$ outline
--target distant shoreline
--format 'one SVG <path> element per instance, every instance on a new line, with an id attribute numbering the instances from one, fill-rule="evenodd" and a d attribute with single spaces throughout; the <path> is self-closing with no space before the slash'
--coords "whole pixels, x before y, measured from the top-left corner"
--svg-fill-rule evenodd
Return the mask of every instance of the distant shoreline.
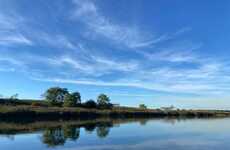
<path id="1" fill-rule="evenodd" d="M 40 106 L 36 106 L 30 105 L 34 102 L 39 102 L 33 100 L 27 101 L 29 100 L 14 100 L 13 103 L 11 101 L 4 99 L 0 99 L 0 121 L 20 121 L 33 120 L 37 121 L 62 120 L 66 120 L 89 119 L 93 119 L 105 117 L 110 118 L 154 118 L 173 117 L 180 118 L 178 117 L 194 118 L 198 118 L 221 117 L 230 117 L 230 111 L 218 110 L 176 110 L 166 111 L 158 109 L 144 109 L 129 107 L 114 107 L 110 109 L 93 109 L 78 107 L 56 107 Z M 45 103 L 42 100 L 41 103 Z"/>
<path id="2" fill-rule="evenodd" d="M 15 122 L 20 121 L 24 122 L 29 121 L 40 121 L 63 120 L 73 120 L 86 119 L 109 118 L 121 119 L 132 118 L 163 118 L 167 117 L 176 118 L 207 118 L 226 117 L 230 117 L 230 111 L 206 110 L 183 110 L 167 111 L 169 112 L 158 110 L 152 110 L 148 109 L 144 110 L 136 109 L 116 108 L 109 110 L 88 109 L 80 108 L 60 108 L 56 107 L 50 108 L 42 107 L 20 106 L 0 106 L 0 121 L 11 121 Z"/>

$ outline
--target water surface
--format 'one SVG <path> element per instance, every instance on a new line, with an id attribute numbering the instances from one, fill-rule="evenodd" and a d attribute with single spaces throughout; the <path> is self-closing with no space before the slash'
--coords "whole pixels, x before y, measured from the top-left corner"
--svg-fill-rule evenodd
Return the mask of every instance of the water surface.
<path id="1" fill-rule="evenodd" d="M 42 122 L 21 124 L 15 123 L 6 123 L 0 122 L 0 149 L 3 150 L 76 150 L 120 150 L 124 149 L 135 150 L 189 150 L 205 150 L 230 149 L 230 121 L 229 117 L 224 119 L 148 119 L 150 120 L 144 119 L 112 120 L 108 119 L 87 121 L 49 122 Z"/>

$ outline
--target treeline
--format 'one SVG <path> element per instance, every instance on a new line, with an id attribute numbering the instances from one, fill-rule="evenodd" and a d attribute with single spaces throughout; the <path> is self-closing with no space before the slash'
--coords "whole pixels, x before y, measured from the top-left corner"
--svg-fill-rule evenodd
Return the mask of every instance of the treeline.
<path id="1" fill-rule="evenodd" d="M 47 89 L 43 95 L 42 93 L 43 100 L 26 100 L 18 99 L 18 94 L 13 95 L 8 98 L 4 98 L 3 96 L 0 96 L 0 105 L 16 106 L 23 105 L 35 107 L 75 107 L 92 108 L 105 109 L 109 109 L 113 107 L 113 105 L 111 102 L 110 98 L 105 94 L 101 94 L 95 99 L 97 100 L 90 99 L 83 102 L 82 101 L 80 92 L 76 91 L 77 92 L 71 92 L 66 88 L 56 87 L 52 87 L 48 89 Z"/>
<path id="2" fill-rule="evenodd" d="M 101 94 L 97 96 L 96 100 L 90 99 L 83 102 L 82 101 L 80 92 L 76 91 L 75 92 L 71 92 L 66 88 L 56 87 L 52 87 L 48 89 L 42 94 L 43 100 L 32 100 L 26 99 L 28 100 L 19 99 L 19 94 L 15 94 L 9 97 L 5 97 L 5 99 L 1 94 L 0 97 L 0 105 L 16 106 L 23 105 L 29 105 L 35 107 L 78 107 L 87 108 L 106 109 L 110 109 L 114 106 L 111 102 L 110 97 L 105 94 Z M 147 106 L 144 104 L 140 104 L 138 109 L 146 110 Z M 131 107 L 126 107 L 126 109 L 130 109 Z M 118 104 L 117 106 L 121 108 Z"/>
<path id="3" fill-rule="evenodd" d="M 85 101 L 87 102 L 82 102 L 81 95 L 79 92 L 69 92 L 67 88 L 53 87 L 51 88 L 49 88 L 43 95 L 49 106 L 69 107 L 76 107 L 95 108 L 112 108 L 113 105 L 109 102 L 111 101 L 109 97 L 105 94 L 101 94 L 97 97 L 97 101 L 96 101 L 92 99 Z M 32 104 L 35 105 L 37 104 Z"/>

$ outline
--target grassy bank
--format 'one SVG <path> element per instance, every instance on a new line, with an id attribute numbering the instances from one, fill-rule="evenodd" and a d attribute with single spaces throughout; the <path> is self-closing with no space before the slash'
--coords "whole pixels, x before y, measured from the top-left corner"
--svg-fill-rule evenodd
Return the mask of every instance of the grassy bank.
<path id="1" fill-rule="evenodd" d="M 88 119 L 92 119 L 105 117 L 114 118 L 142 118 L 165 117 L 188 117 L 192 118 L 197 117 L 201 118 L 202 117 L 230 117 L 230 111 L 212 110 L 177 110 L 165 111 L 158 109 L 144 109 L 128 107 L 113 107 L 109 109 L 91 108 L 85 108 L 81 105 L 76 107 L 59 107 L 49 106 L 46 101 L 24 100 L 20 100 L 0 99 L 0 121 L 5 121 L 9 120 L 15 121 L 19 120 L 20 121 L 27 121 L 34 120 L 39 121 L 54 120 L 58 120 L 60 119 L 65 120 Z"/>
<path id="2" fill-rule="evenodd" d="M 79 119 L 102 118 L 100 117 L 121 118 L 133 118 L 166 117 L 230 117 L 230 111 L 206 110 L 184 110 L 166 111 L 151 109 L 142 109 L 123 107 L 117 107 L 110 109 L 89 109 L 77 107 L 72 108 L 54 107 L 41 107 L 36 106 L 36 107 L 25 105 L 12 106 L 0 105 L 0 120 L 2 121 L 11 120 L 15 121 L 20 120 L 26 120 L 24 121 L 33 120 L 41 121 L 48 120 L 55 120 L 62 119 L 64 120 Z"/>

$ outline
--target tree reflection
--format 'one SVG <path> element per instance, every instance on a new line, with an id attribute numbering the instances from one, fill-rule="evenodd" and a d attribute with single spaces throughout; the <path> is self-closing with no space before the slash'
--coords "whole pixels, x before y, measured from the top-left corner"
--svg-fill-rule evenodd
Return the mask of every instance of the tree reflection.
<path id="1" fill-rule="evenodd" d="M 147 119 L 143 119 L 139 121 L 140 123 L 140 125 L 145 126 L 147 124 L 148 120 Z"/>
<path id="2" fill-rule="evenodd" d="M 64 135 L 65 140 L 66 139 L 70 139 L 74 141 L 78 139 L 80 135 L 80 129 L 75 127 L 72 125 L 66 125 L 63 127 Z"/>
<path id="3" fill-rule="evenodd" d="M 96 130 L 97 134 L 97 135 L 99 138 L 103 138 L 107 137 L 110 131 L 110 127 L 112 127 L 112 124 L 110 123 L 101 123 L 97 128 Z"/>
<path id="4" fill-rule="evenodd" d="M 47 128 L 43 133 L 42 139 L 43 143 L 47 144 L 49 147 L 53 147 L 61 145 L 64 145 L 67 139 L 74 140 L 74 141 L 78 139 L 80 135 L 80 129 L 76 127 L 70 125 L 66 125 L 61 128 Z"/>
<path id="5" fill-rule="evenodd" d="M 95 130 L 96 126 L 96 124 L 90 123 L 92 124 L 88 124 L 84 126 L 85 131 L 89 133 L 91 133 Z"/>
<path id="6" fill-rule="evenodd" d="M 63 125 L 62 127 L 54 128 L 48 128 L 44 130 L 42 137 L 42 142 L 48 146 L 49 147 L 53 147 L 57 146 L 64 145 L 67 140 L 71 140 L 76 141 L 80 136 L 80 127 L 75 125 L 70 125 L 66 124 L 68 125 Z M 111 127 L 114 125 L 110 122 L 106 122 L 102 123 L 92 123 L 84 125 L 84 128 L 87 132 L 92 133 L 96 128 L 96 133 L 99 138 L 103 138 L 107 137 L 110 131 L 110 127 Z"/>
<path id="7" fill-rule="evenodd" d="M 44 131 L 42 141 L 43 139 L 43 143 L 47 144 L 49 147 L 53 147 L 59 145 L 64 145 L 64 144 L 66 140 L 64 137 L 63 130 L 60 128 L 49 128 Z"/>

